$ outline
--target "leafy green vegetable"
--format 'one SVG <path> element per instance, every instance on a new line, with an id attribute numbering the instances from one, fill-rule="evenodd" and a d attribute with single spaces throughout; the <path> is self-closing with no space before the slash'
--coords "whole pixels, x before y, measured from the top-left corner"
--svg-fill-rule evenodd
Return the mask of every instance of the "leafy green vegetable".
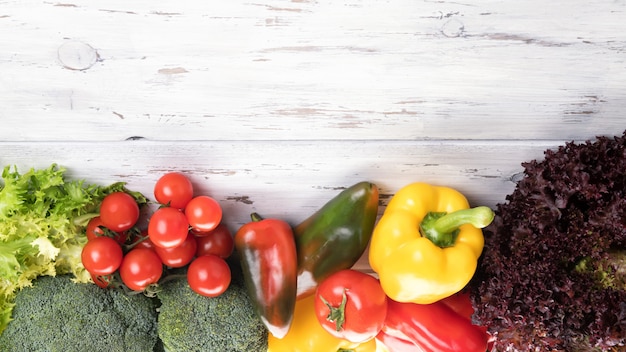
<path id="1" fill-rule="evenodd" d="M 65 169 L 53 164 L 46 169 L 32 169 L 21 175 L 15 167 L 6 166 L 3 170 L 2 177 L 3 181 L 0 185 L 0 334 L 11 319 L 15 293 L 21 288 L 30 286 L 32 280 L 39 276 L 72 273 L 76 282 L 87 282 L 91 279 L 81 263 L 80 254 L 86 239 L 84 232 L 84 226 L 90 217 L 97 213 L 100 202 L 108 194 L 115 191 L 127 191 L 122 182 L 103 187 L 96 185 L 86 185 L 83 180 L 69 181 L 65 179 Z M 132 194 L 142 204 L 148 201 L 136 192 Z"/>
<path id="2" fill-rule="evenodd" d="M 57 352 L 80 351 L 138 352 L 153 351 L 158 342 L 157 331 L 157 311 L 158 301 L 142 295 L 128 295 L 118 289 L 102 289 L 94 284 L 74 283 L 71 275 L 57 275 L 56 277 L 42 276 L 33 281 L 33 286 L 25 288 L 17 293 L 13 319 L 0 337 L 0 352 L 29 352 L 38 351 Z"/>

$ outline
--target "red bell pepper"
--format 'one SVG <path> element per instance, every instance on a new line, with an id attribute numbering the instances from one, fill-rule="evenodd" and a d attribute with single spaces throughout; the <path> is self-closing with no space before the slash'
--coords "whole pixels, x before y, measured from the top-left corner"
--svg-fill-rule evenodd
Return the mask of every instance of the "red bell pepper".
<path id="1" fill-rule="evenodd" d="M 393 352 L 422 352 L 423 350 L 405 336 L 392 335 L 392 333 L 396 333 L 398 332 L 393 332 L 388 329 L 384 327 L 378 334 L 375 338 L 379 341 L 386 347 L 388 351 Z"/>
<path id="2" fill-rule="evenodd" d="M 429 304 L 403 303 L 389 299 L 387 316 L 384 327 L 377 338 L 392 352 L 408 352 L 413 351 L 436 352 L 487 352 L 489 336 L 485 327 L 472 324 L 471 317 L 473 311 L 468 296 L 457 295 Z"/>
<path id="3" fill-rule="evenodd" d="M 449 307 L 450 307 L 453 311 L 469 320 L 471 320 L 474 313 L 474 309 L 472 305 L 469 293 L 465 291 L 460 292 L 455 294 L 447 297 L 439 301 Z"/>
<path id="4" fill-rule="evenodd" d="M 275 219 L 263 219 L 254 212 L 251 216 L 253 221 L 242 226 L 237 232 L 234 239 L 235 247 L 240 259 L 245 285 L 250 299 L 254 306 L 259 317 L 271 334 L 280 339 L 286 335 L 292 323 L 296 300 L 297 290 L 297 255 L 294 235 L 291 226 L 283 220 Z"/>

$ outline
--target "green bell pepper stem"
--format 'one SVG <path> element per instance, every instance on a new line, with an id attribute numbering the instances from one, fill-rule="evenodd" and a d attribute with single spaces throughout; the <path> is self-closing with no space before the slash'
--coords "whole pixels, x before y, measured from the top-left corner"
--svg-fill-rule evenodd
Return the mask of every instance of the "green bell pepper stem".
<path id="1" fill-rule="evenodd" d="M 458 210 L 450 213 L 442 212 L 430 212 L 425 216 L 420 225 L 420 231 L 422 235 L 430 240 L 438 246 L 443 248 L 453 246 L 459 233 L 459 227 L 466 224 L 470 224 L 477 228 L 483 228 L 487 226 L 493 221 L 495 214 L 492 209 L 486 206 L 478 206 L 480 207 Z"/>

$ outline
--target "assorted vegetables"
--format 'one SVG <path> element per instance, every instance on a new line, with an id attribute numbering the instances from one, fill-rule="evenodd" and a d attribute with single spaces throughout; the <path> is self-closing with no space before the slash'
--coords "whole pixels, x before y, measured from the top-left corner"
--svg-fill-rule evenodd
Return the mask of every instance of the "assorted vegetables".
<path id="1" fill-rule="evenodd" d="M 2 183 L 0 187 L 0 333 L 5 329 L 11 318 L 15 295 L 18 290 L 31 285 L 31 281 L 42 275 L 73 274 L 76 282 L 91 282 L 90 276 L 81 263 L 81 252 L 87 240 L 83 233 L 84 225 L 100 205 L 106 195 L 119 191 L 126 191 L 123 183 L 116 183 L 105 187 L 85 184 L 82 180 L 68 181 L 65 177 L 65 169 L 53 164 L 45 169 L 31 169 L 22 174 L 15 168 L 5 167 L 2 172 Z M 134 193 L 140 205 L 146 200 Z"/>
<path id="2" fill-rule="evenodd" d="M 168 172 L 156 182 L 154 194 L 158 208 L 149 215 L 146 229 L 140 226 L 141 207 L 148 203 L 144 197 L 119 187 L 107 192 L 81 216 L 85 233 L 73 233 L 69 238 L 81 238 L 80 263 L 91 281 L 103 289 L 122 289 L 127 292 L 142 292 L 149 297 L 170 297 L 160 292 L 174 279 L 179 286 L 183 276 L 186 288 L 199 298 L 213 300 L 231 292 L 233 272 L 227 261 L 233 253 L 237 253 L 237 265 L 254 318 L 267 332 L 270 351 L 374 351 L 381 348 L 381 337 L 398 327 L 398 323 L 389 319 L 395 303 L 378 279 L 367 274 L 350 269 L 366 251 L 374 232 L 378 209 L 379 195 L 377 186 L 368 182 L 361 182 L 345 189 L 305 220 L 294 227 L 279 219 L 263 219 L 256 213 L 252 214 L 252 221 L 241 227 L 234 237 L 222 222 L 222 210 L 217 200 L 205 195 L 195 195 L 191 184 L 184 174 Z M 174 336 L 180 329 L 163 328 L 159 325 L 164 344 L 173 351 L 189 348 Z M 446 231 L 461 239 L 468 235 L 457 235 L 454 227 L 463 225 L 453 221 Z M 424 315 L 416 310 L 415 314 L 404 315 L 405 323 Z M 406 331 L 411 346 L 422 346 L 410 332 Z M 161 311 L 159 319 L 168 317 Z M 449 246 L 456 245 L 453 237 Z M 230 336 L 239 331 L 231 330 Z M 394 338 L 401 336 L 394 331 Z M 50 274 L 43 272 L 34 276 Z M 471 322 L 463 320 L 472 328 Z M 443 210 L 457 210 L 449 207 Z"/>
<path id="3" fill-rule="evenodd" d="M 41 320 L 65 314 L 70 306 L 79 314 L 105 314 L 119 308 L 114 301 L 118 295 L 138 297 L 153 310 L 145 322 L 147 351 L 164 347 L 168 352 L 213 350 L 278 352 L 285 351 L 483 352 L 497 350 L 611 350 L 626 343 L 624 266 L 625 250 L 626 134 L 622 137 L 578 145 L 571 143 L 556 151 L 546 151 L 546 162 L 525 163 L 526 175 L 506 203 L 495 211 L 483 206 L 471 208 L 465 196 L 453 188 L 417 182 L 407 185 L 394 194 L 377 223 L 379 191 L 375 183 L 361 182 L 345 189 L 295 227 L 280 219 L 263 219 L 257 213 L 233 235 L 222 221 L 222 207 L 213 197 L 195 194 L 190 180 L 182 173 L 166 173 L 155 183 L 154 194 L 158 208 L 149 214 L 146 225 L 140 225 L 141 208 L 149 203 L 143 195 L 127 190 L 122 182 L 103 188 L 64 180 L 64 170 L 54 165 L 47 170 L 31 170 L 23 175 L 7 167 L 3 172 L 4 185 L 0 189 L 0 335 L 0 342 L 42 344 L 40 336 L 18 342 L 19 334 L 43 328 L 40 324 L 30 327 L 24 319 L 39 291 L 25 289 L 35 281 L 35 287 L 55 285 L 74 302 L 52 297 L 53 307 L 42 303 Z M 369 248 L 368 260 L 376 276 L 351 269 Z M 87 299 L 78 296 L 85 286 L 102 293 Z M 79 335 L 59 336 L 58 346 L 66 346 Z M 135 328 L 121 320 L 113 324 Z M 16 303 L 15 322 L 10 320 Z M 101 298 L 101 308 L 92 307 Z"/>

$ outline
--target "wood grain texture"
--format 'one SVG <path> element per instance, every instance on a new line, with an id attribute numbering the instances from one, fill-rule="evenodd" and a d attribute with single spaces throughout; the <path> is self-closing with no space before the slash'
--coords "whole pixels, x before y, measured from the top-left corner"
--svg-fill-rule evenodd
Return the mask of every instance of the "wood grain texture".
<path id="1" fill-rule="evenodd" d="M 280 217 L 294 224 L 305 219 L 343 189 L 361 181 L 375 182 L 380 189 L 381 212 L 390 197 L 401 187 L 412 182 L 420 181 L 443 185 L 452 185 L 466 195 L 471 203 L 492 206 L 504 200 L 505 195 L 511 192 L 522 169 L 518 161 L 531 155 L 541 158 L 543 150 L 551 144 L 516 142 L 482 142 L 462 141 L 443 144 L 436 142 L 385 141 L 364 143 L 360 141 L 210 141 L 204 142 L 190 141 L 157 142 L 147 141 L 99 142 L 0 142 L 0 161 L 3 165 L 14 164 L 23 171 L 31 167 L 47 167 L 52 161 L 68 169 L 68 177 L 85 179 L 90 183 L 106 184 L 124 180 L 131 189 L 139 191 L 151 198 L 154 184 L 164 172 L 179 171 L 189 175 L 198 193 L 211 195 L 222 203 L 228 222 L 235 226 L 241 225 L 249 220 L 249 214 L 254 211 L 269 217 Z"/>
<path id="2" fill-rule="evenodd" d="M 515 3 L 499 1 L 470 2 L 397 0 L 393 1 L 344 1 L 268 0 L 257 2 L 141 1 L 0 2 L 0 95 L 2 99 L 0 140 L 28 141 L 37 140 L 123 140 L 137 135 L 151 140 L 291 140 L 399 139 L 403 140 L 454 139 L 585 139 L 593 135 L 619 133 L 626 125 L 621 114 L 626 102 L 626 4 L 621 1 L 527 1 Z"/>

